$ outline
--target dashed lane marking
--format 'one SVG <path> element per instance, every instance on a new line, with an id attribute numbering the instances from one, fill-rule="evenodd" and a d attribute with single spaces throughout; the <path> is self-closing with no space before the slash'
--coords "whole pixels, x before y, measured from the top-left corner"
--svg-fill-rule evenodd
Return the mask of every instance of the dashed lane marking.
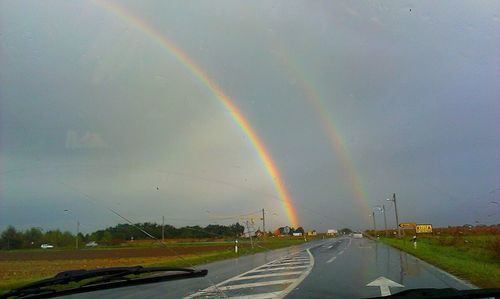
<path id="1" fill-rule="evenodd" d="M 334 261 L 336 258 L 336 256 L 333 256 L 333 257 L 329 259 L 326 263 L 330 263 Z"/>

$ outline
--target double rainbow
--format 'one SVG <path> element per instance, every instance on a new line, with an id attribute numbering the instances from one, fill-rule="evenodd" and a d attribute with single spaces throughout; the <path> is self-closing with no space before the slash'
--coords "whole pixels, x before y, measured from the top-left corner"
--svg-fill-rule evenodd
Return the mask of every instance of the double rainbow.
<path id="1" fill-rule="evenodd" d="M 341 164 L 342 170 L 346 175 L 350 184 L 354 200 L 359 209 L 362 213 L 361 218 L 365 219 L 369 213 L 369 205 L 367 196 L 353 162 L 347 148 L 346 143 L 339 131 L 334 121 L 334 117 L 330 115 L 322 96 L 318 92 L 313 83 L 304 75 L 306 72 L 299 68 L 295 60 L 290 57 L 284 47 L 280 47 L 276 42 L 273 46 L 278 49 L 279 57 L 276 58 L 283 66 L 289 77 L 295 79 L 297 85 L 313 108 L 321 123 L 322 128 L 324 128 L 328 137 L 332 147 Z"/>
<path id="2" fill-rule="evenodd" d="M 164 36 L 156 28 L 114 3 L 99 0 L 94 2 L 106 10 L 120 17 L 124 20 L 133 25 L 157 42 L 172 55 L 189 69 L 194 76 L 210 90 L 229 113 L 234 121 L 248 138 L 256 151 L 269 175 L 272 179 L 277 192 L 285 210 L 290 223 L 294 227 L 298 227 L 298 218 L 290 195 L 285 185 L 281 175 L 276 165 L 268 151 L 259 137 L 251 126 L 249 122 L 234 103 L 224 92 L 218 84 L 208 76 L 202 68 L 198 65 L 184 52 L 171 41 Z"/>

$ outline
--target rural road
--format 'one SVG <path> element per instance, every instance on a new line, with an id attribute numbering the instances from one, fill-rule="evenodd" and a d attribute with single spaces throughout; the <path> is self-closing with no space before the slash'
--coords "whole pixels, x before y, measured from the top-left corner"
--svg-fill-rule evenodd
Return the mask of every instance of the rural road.
<path id="1" fill-rule="evenodd" d="M 273 298 L 286 296 L 286 298 L 361 298 L 378 296 L 414 288 L 442 288 L 451 287 L 459 289 L 468 289 L 474 287 L 436 268 L 405 253 L 378 242 L 366 239 L 358 239 L 344 237 L 310 242 L 302 245 L 229 260 L 216 262 L 199 267 L 210 270 L 207 277 L 109 290 L 72 296 L 72 298 L 88 298 L 92 297 L 109 298 L 210 298 L 229 297 L 252 298 Z"/>

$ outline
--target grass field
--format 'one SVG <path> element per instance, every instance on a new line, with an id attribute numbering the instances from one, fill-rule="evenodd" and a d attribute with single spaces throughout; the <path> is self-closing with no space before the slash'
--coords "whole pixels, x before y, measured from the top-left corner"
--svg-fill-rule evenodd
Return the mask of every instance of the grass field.
<path id="1" fill-rule="evenodd" d="M 500 287 L 500 256 L 498 250 L 498 244 L 500 244 L 500 236 L 492 235 L 471 235 L 469 236 L 435 236 L 419 237 L 417 244 L 417 249 L 413 248 L 413 243 L 407 238 L 403 239 L 391 238 L 380 238 L 381 241 L 411 254 L 436 266 L 470 282 L 480 287 Z"/>
<path id="2" fill-rule="evenodd" d="M 234 243 L 223 242 L 219 241 L 213 242 L 196 242 L 192 241 L 169 244 L 169 248 L 158 249 L 156 244 L 144 242 L 128 248 L 122 246 L 116 247 L 97 248 L 78 250 L 73 249 L 52 251 L 30 250 L 0 251 L 0 293 L 36 280 L 52 276 L 62 271 L 73 269 L 88 269 L 104 267 L 142 265 L 147 266 L 169 266 L 190 267 L 219 260 L 232 258 L 240 256 L 304 243 L 302 238 L 270 238 L 264 241 L 257 242 L 255 247 L 251 249 L 249 241 L 240 241 L 239 254 L 234 253 Z M 90 257 L 98 256 L 96 258 L 85 258 L 86 254 Z M 157 254 L 162 249 L 162 255 Z M 75 259 L 75 253 L 80 255 Z"/>

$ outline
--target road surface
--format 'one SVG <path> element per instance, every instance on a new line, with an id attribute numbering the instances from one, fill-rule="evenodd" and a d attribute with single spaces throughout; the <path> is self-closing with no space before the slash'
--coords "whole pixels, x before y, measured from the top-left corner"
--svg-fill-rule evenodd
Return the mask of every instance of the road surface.
<path id="1" fill-rule="evenodd" d="M 104 298 L 214 298 L 224 297 L 247 298 L 362 298 L 386 295 L 407 289 L 420 288 L 446 288 L 469 289 L 473 286 L 412 256 L 381 243 L 367 239 L 358 239 L 343 237 L 309 242 L 302 245 L 243 257 L 236 259 L 216 262 L 199 267 L 210 270 L 207 277 L 124 288 L 71 296 L 77 298 L 99 297 Z"/>

